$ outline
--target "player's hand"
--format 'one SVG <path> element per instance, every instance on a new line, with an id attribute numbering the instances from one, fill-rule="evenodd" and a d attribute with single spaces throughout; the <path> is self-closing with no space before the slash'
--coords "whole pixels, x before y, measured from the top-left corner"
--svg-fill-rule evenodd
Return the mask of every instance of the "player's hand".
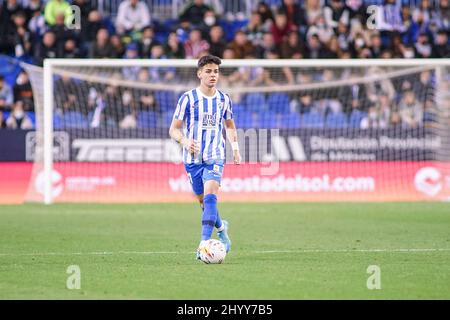
<path id="1" fill-rule="evenodd" d="M 233 152 L 234 160 L 234 164 L 239 165 L 241 162 L 241 156 L 239 150 L 237 150 Z"/>
<path id="2" fill-rule="evenodd" d="M 184 138 L 183 137 L 182 144 L 189 152 L 193 154 L 197 154 L 200 151 L 198 142 L 195 141 L 190 139 Z"/>

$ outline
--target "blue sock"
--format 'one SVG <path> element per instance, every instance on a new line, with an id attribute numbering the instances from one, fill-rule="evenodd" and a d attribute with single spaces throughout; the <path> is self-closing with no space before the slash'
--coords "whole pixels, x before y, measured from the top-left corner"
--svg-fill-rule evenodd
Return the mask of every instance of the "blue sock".
<path id="1" fill-rule="evenodd" d="M 222 225 L 222 221 L 219 213 L 217 210 L 217 218 L 215 222 L 215 226 L 217 229 L 221 227 Z M 203 204 L 201 207 L 202 209 L 202 213 L 204 209 L 204 208 Z"/>
<path id="2" fill-rule="evenodd" d="M 202 218 L 202 240 L 209 240 L 211 237 L 217 217 L 218 212 L 217 211 L 217 199 L 216 195 L 212 194 L 207 194 L 204 198 L 204 208 Z"/>
<path id="3" fill-rule="evenodd" d="M 217 217 L 215 222 L 215 226 L 216 228 L 220 228 L 222 225 L 222 221 L 218 212 L 217 210 Z"/>

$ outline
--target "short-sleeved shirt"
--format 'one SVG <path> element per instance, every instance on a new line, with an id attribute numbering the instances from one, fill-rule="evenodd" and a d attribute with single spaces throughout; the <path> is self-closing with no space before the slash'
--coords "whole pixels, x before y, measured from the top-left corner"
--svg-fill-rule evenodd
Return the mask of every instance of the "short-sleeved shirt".
<path id="1" fill-rule="evenodd" d="M 183 120 L 183 130 L 185 137 L 194 140 L 199 143 L 200 153 L 195 156 L 183 147 L 183 160 L 184 164 L 199 163 L 212 160 L 225 160 L 225 138 L 223 134 L 223 120 L 233 119 L 232 108 L 232 101 L 228 95 L 216 89 L 215 95 L 210 97 L 206 96 L 197 88 L 186 92 L 180 97 L 173 117 L 178 120 Z"/>

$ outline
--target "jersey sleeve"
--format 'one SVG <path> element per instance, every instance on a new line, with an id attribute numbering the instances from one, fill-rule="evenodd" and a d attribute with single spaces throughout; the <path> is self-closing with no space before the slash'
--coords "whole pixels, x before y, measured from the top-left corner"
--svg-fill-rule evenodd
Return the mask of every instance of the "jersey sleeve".
<path id="1" fill-rule="evenodd" d="M 185 113 L 189 100 L 189 98 L 187 94 L 183 94 L 178 101 L 176 109 L 174 115 L 174 119 L 180 120 L 184 120 L 185 119 L 186 111 Z"/>
<path id="2" fill-rule="evenodd" d="M 226 120 L 233 119 L 233 106 L 231 98 L 230 99 L 229 95 L 226 95 L 225 103 L 225 107 L 224 118 Z"/>

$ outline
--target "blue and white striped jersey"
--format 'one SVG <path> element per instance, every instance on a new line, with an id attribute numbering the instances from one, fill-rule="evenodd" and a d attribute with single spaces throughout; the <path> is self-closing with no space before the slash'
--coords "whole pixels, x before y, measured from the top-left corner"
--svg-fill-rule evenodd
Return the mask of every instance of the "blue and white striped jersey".
<path id="1" fill-rule="evenodd" d="M 229 96 L 216 89 L 216 94 L 211 97 L 206 96 L 197 88 L 186 92 L 180 97 L 173 117 L 178 120 L 183 120 L 183 130 L 185 137 L 197 141 L 199 144 L 200 153 L 196 155 L 191 154 L 183 147 L 183 160 L 185 164 L 200 163 L 210 160 L 225 160 L 225 139 L 222 132 L 223 128 L 223 119 L 232 119 L 232 102 Z"/>

